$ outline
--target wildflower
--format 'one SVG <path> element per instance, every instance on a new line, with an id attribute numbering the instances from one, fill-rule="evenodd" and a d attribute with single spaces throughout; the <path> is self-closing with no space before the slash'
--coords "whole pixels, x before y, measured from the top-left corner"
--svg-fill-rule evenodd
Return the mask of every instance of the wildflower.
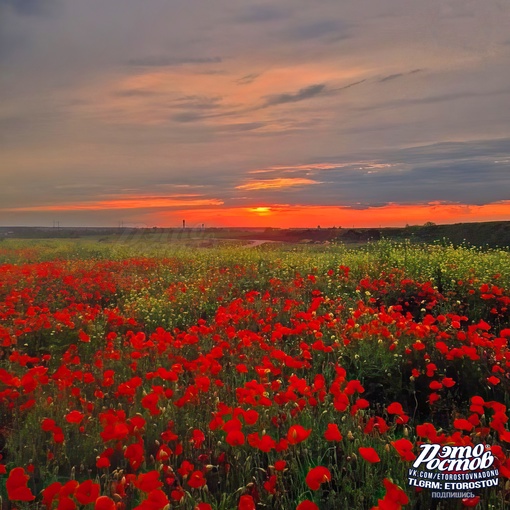
<path id="1" fill-rule="evenodd" d="M 240 498 L 238 506 L 238 510 L 256 510 L 255 502 L 254 501 L 252 496 L 250 495 L 242 495 Z"/>
<path id="2" fill-rule="evenodd" d="M 298 504 L 298 505 L 295 510 L 319 510 L 319 508 L 316 504 L 309 500 L 305 500 Z"/>
<path id="3" fill-rule="evenodd" d="M 94 510 L 115 510 L 116 508 L 115 502 L 110 498 L 107 496 L 101 496 L 96 499 L 95 503 Z"/>
<path id="4" fill-rule="evenodd" d="M 322 466 L 318 466 L 311 469 L 307 475 L 305 481 L 308 486 L 311 490 L 318 490 L 322 484 L 331 481 L 331 473 L 326 467 Z"/>
<path id="5" fill-rule="evenodd" d="M 294 445 L 299 443 L 307 439 L 311 432 L 311 429 L 306 429 L 300 425 L 294 425 L 289 428 L 288 432 L 287 437 L 289 444 Z"/>
<path id="6" fill-rule="evenodd" d="M 402 437 L 401 439 L 391 442 L 392 446 L 396 449 L 402 460 L 407 461 L 411 461 L 416 459 L 416 455 L 412 452 L 413 444 L 412 442 Z"/>
<path id="7" fill-rule="evenodd" d="M 375 463 L 380 462 L 380 458 L 375 449 L 371 447 L 359 447 L 358 451 L 359 451 L 360 455 L 367 461 L 371 463 Z"/>
<path id="8" fill-rule="evenodd" d="M 85 505 L 95 502 L 98 497 L 100 492 L 100 488 L 99 484 L 92 482 L 92 480 L 87 480 L 82 482 L 76 490 L 74 496 L 80 504 Z"/>
<path id="9" fill-rule="evenodd" d="M 327 427 L 327 429 L 324 434 L 325 439 L 328 441 L 341 441 L 342 439 L 342 435 L 339 429 L 337 424 L 329 423 Z"/>

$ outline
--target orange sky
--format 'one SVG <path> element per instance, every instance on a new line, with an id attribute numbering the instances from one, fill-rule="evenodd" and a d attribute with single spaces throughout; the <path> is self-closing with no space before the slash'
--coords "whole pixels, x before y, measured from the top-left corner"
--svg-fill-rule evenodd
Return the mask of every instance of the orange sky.
<path id="1" fill-rule="evenodd" d="M 208 226 L 253 227 L 265 227 L 270 226 L 283 228 L 306 227 L 314 228 L 318 225 L 324 227 L 368 227 L 418 225 L 431 221 L 440 224 L 463 222 L 492 221 L 510 220 L 510 201 L 480 206 L 456 204 L 452 205 L 443 204 L 405 205 L 393 204 L 381 207 L 357 210 L 345 207 L 269 205 L 247 208 L 188 209 L 170 213 L 161 212 L 144 215 L 144 221 L 156 225 L 176 225 L 175 218 L 181 216 L 189 227 L 197 227 L 204 223 Z"/>

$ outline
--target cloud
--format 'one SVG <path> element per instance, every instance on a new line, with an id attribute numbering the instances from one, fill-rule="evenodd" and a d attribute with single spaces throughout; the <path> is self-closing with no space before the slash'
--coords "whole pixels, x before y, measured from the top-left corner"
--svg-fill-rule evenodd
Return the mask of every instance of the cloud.
<path id="1" fill-rule="evenodd" d="M 243 9 L 243 10 L 234 20 L 241 23 L 263 23 L 281 20 L 289 17 L 290 13 L 288 10 L 271 5 L 252 5 Z"/>
<path id="2" fill-rule="evenodd" d="M 235 81 L 239 85 L 244 85 L 252 83 L 260 76 L 260 73 L 252 73 L 242 77 Z"/>
<path id="3" fill-rule="evenodd" d="M 381 83 L 396 79 L 405 75 L 402 73 L 395 73 L 397 74 L 393 74 L 386 76 L 379 80 L 380 84 Z"/>
<path id="4" fill-rule="evenodd" d="M 20 15 L 30 16 L 35 15 L 40 15 L 48 13 L 50 8 L 52 7 L 53 1 L 49 0 L 0 0 L 0 6 L 5 5 L 11 8 Z"/>
<path id="5" fill-rule="evenodd" d="M 220 206 L 224 204 L 222 200 L 210 198 L 202 198 L 198 195 L 188 194 L 182 194 L 171 197 L 155 196 L 138 196 L 124 197 L 86 202 L 79 202 L 58 204 L 18 207 L 0 209 L 7 212 L 66 211 L 88 211 L 111 210 L 117 209 L 122 210 L 134 209 L 175 208 L 190 207 L 213 206 Z"/>
<path id="6" fill-rule="evenodd" d="M 391 100 L 386 102 L 374 104 L 357 108 L 358 111 L 373 111 L 379 109 L 397 108 L 400 107 L 420 105 L 428 105 L 437 103 L 452 102 L 465 99 L 490 97 L 491 98 L 501 95 L 506 95 L 510 94 L 510 88 L 505 88 L 503 89 L 488 91 L 462 91 L 440 94 L 429 96 Z"/>
<path id="7" fill-rule="evenodd" d="M 287 93 L 271 95 L 266 96 L 266 101 L 263 106 L 265 107 L 274 106 L 282 104 L 293 103 L 313 98 L 322 94 L 325 92 L 326 86 L 325 84 L 315 84 L 301 89 L 296 93 Z"/>
<path id="8" fill-rule="evenodd" d="M 152 97 L 161 95 L 161 93 L 156 91 L 144 89 L 130 89 L 124 90 L 114 92 L 113 95 L 117 97 Z"/>
<path id="9" fill-rule="evenodd" d="M 267 179 L 255 181 L 251 181 L 245 184 L 240 185 L 236 186 L 236 189 L 247 190 L 257 190 L 278 189 L 292 187 L 296 186 L 311 185 L 320 184 L 320 182 L 309 179 L 301 178 L 277 178 L 273 179 Z"/>
<path id="10" fill-rule="evenodd" d="M 367 79 L 364 79 L 357 81 L 341 87 L 333 89 L 330 90 L 330 93 L 336 92 L 348 89 L 354 87 L 363 83 L 367 81 Z"/>
<path id="11" fill-rule="evenodd" d="M 172 115 L 171 119 L 176 122 L 181 123 L 189 123 L 198 121 L 203 119 L 207 117 L 206 116 L 198 112 L 188 111 L 190 112 L 177 113 L 179 114 Z"/>
<path id="12" fill-rule="evenodd" d="M 193 95 L 189 96 L 183 96 L 174 101 L 173 107 L 186 109 L 193 110 L 211 110 L 216 109 L 221 107 L 222 97 L 218 96 L 210 97 L 212 96 L 206 96 Z"/>
<path id="13" fill-rule="evenodd" d="M 340 168 L 346 165 L 343 163 L 336 163 L 324 162 L 322 163 L 299 164 L 293 165 L 276 165 L 261 169 L 250 170 L 248 173 L 250 174 L 271 173 L 292 173 L 304 171 L 317 170 L 328 170 Z"/>
<path id="14" fill-rule="evenodd" d="M 267 124 L 263 122 L 248 122 L 244 123 L 235 123 L 222 125 L 217 128 L 222 131 L 233 132 L 253 131 L 262 128 L 266 126 Z"/>
<path id="15" fill-rule="evenodd" d="M 378 80 L 379 83 L 382 83 L 400 78 L 406 76 L 422 72 L 422 69 L 415 69 L 411 71 L 404 73 L 397 73 L 388 75 Z"/>
<path id="16" fill-rule="evenodd" d="M 290 29 L 286 32 L 291 39 L 306 40 L 316 39 L 326 36 L 335 35 L 334 40 L 345 39 L 349 37 L 346 24 L 342 22 L 334 20 L 320 20 L 318 21 L 311 22 L 304 24 L 298 25 Z"/>
<path id="17" fill-rule="evenodd" d="M 223 61 L 222 57 L 182 57 L 160 56 L 145 56 L 147 57 L 134 58 L 127 61 L 127 65 L 137 67 L 163 67 L 180 66 L 188 64 L 199 65 L 204 64 L 219 63 Z"/>

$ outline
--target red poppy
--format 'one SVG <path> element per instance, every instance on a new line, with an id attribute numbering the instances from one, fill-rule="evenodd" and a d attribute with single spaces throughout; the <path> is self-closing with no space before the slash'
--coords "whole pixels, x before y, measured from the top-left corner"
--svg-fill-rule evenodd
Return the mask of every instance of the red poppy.
<path id="1" fill-rule="evenodd" d="M 76 510 L 77 507 L 75 502 L 74 501 L 74 500 L 67 496 L 65 496 L 59 498 L 57 510 Z"/>
<path id="2" fill-rule="evenodd" d="M 75 490 L 79 487 L 79 482 L 75 480 L 71 480 L 67 482 L 62 486 L 62 487 L 59 494 L 60 498 L 65 497 L 69 497 L 74 494 Z"/>
<path id="3" fill-rule="evenodd" d="M 149 493 L 154 490 L 160 488 L 163 484 L 160 480 L 160 474 L 158 470 L 154 470 L 146 473 L 139 474 L 137 479 L 134 481 L 134 485 L 140 490 L 144 492 Z"/>
<path id="4" fill-rule="evenodd" d="M 225 440 L 229 445 L 234 446 L 239 446 L 244 444 L 245 442 L 245 437 L 243 433 L 239 430 L 233 430 L 229 432 L 228 433 L 225 439 Z"/>
<path id="5" fill-rule="evenodd" d="M 173 501 L 179 502 L 184 498 L 186 494 L 182 487 L 181 488 L 180 486 L 175 489 L 171 491 L 171 497 Z"/>
<path id="6" fill-rule="evenodd" d="M 307 439 L 311 432 L 311 429 L 306 429 L 300 425 L 294 425 L 289 428 L 287 436 L 288 444 L 294 445 L 299 443 Z"/>
<path id="7" fill-rule="evenodd" d="M 198 429 L 194 429 L 192 438 L 190 441 L 194 446 L 197 449 L 201 448 L 202 445 L 205 440 L 205 436 L 203 432 L 202 431 Z"/>
<path id="8" fill-rule="evenodd" d="M 269 480 L 265 481 L 263 485 L 264 489 L 271 494 L 276 494 L 277 477 L 275 475 L 271 475 L 273 476 L 270 476 Z"/>
<path id="9" fill-rule="evenodd" d="M 395 449 L 396 449 L 402 460 L 407 461 L 412 461 L 416 459 L 416 455 L 412 452 L 413 447 L 413 443 L 405 438 L 400 439 L 392 442 L 391 443 Z"/>
<path id="10" fill-rule="evenodd" d="M 287 462 L 283 460 L 279 460 L 274 463 L 274 468 L 278 471 L 283 471 L 286 467 Z"/>
<path id="11" fill-rule="evenodd" d="M 193 488 L 198 488 L 203 487 L 206 483 L 206 481 L 202 472 L 200 471 L 194 471 L 190 476 L 187 481 L 188 485 Z"/>
<path id="12" fill-rule="evenodd" d="M 210 504 L 201 502 L 197 504 L 194 510 L 212 510 L 212 506 Z"/>
<path id="13" fill-rule="evenodd" d="M 94 510 L 114 510 L 116 509 L 115 502 L 110 498 L 106 496 L 101 496 L 96 499 L 95 503 Z"/>
<path id="14" fill-rule="evenodd" d="M 443 386 L 447 388 L 449 388 L 453 387 L 456 383 L 454 379 L 448 377 L 444 377 L 442 381 Z"/>
<path id="15" fill-rule="evenodd" d="M 383 499 L 378 500 L 378 508 L 381 510 L 397 510 L 401 509 L 402 505 L 409 503 L 409 499 L 403 490 L 398 486 L 387 479 L 383 479 L 383 483 L 386 489 L 386 493 Z"/>
<path id="16" fill-rule="evenodd" d="M 147 499 L 142 502 L 137 508 L 139 510 L 162 510 L 169 505 L 169 501 L 167 496 L 161 489 L 157 489 L 149 492 Z"/>
<path id="17" fill-rule="evenodd" d="M 466 498 L 462 499 L 462 505 L 465 507 L 476 507 L 478 504 L 480 500 L 480 496 L 476 496 L 472 498 Z"/>
<path id="18" fill-rule="evenodd" d="M 339 429 L 337 424 L 328 423 L 327 429 L 324 434 L 325 439 L 328 441 L 341 441 L 342 439 L 342 435 Z"/>
<path id="19" fill-rule="evenodd" d="M 53 431 L 56 425 L 55 421 L 52 419 L 48 418 L 44 418 L 42 421 L 41 425 L 41 429 L 46 432 L 48 432 Z"/>
<path id="20" fill-rule="evenodd" d="M 59 493 L 62 486 L 60 482 L 54 482 L 47 487 L 42 491 L 43 499 L 43 503 L 46 507 L 49 510 L 51 509 L 53 501 Z"/>
<path id="21" fill-rule="evenodd" d="M 31 501 L 35 499 L 35 497 L 27 485 L 30 476 L 26 475 L 24 469 L 20 467 L 16 467 L 10 471 L 9 476 L 6 482 L 6 486 L 8 497 L 10 501 Z"/>
<path id="22" fill-rule="evenodd" d="M 371 463 L 375 463 L 380 462 L 380 458 L 375 449 L 371 447 L 359 447 L 358 451 L 359 451 L 360 455 L 367 461 Z"/>
<path id="23" fill-rule="evenodd" d="M 255 502 L 254 501 L 252 496 L 248 495 L 242 495 L 240 498 L 238 506 L 238 510 L 256 510 Z"/>
<path id="24" fill-rule="evenodd" d="M 73 495 L 80 504 L 85 505 L 92 503 L 99 497 L 100 489 L 100 485 L 93 482 L 89 479 L 80 484 Z"/>
<path id="25" fill-rule="evenodd" d="M 135 443 L 128 445 L 124 452 L 124 456 L 129 462 L 131 467 L 135 472 L 140 467 L 144 460 L 144 448 L 143 444 L 139 443 Z"/>
<path id="26" fill-rule="evenodd" d="M 471 431 L 473 428 L 473 424 L 469 421 L 465 419 L 455 419 L 453 424 L 455 428 L 460 430 Z"/>
<path id="27" fill-rule="evenodd" d="M 319 510 L 319 508 L 316 504 L 309 500 L 305 500 L 298 504 L 298 505 L 295 510 Z"/>
<path id="28" fill-rule="evenodd" d="M 318 490 L 323 483 L 331 481 L 331 473 L 326 467 L 322 466 L 318 466 L 311 469 L 307 475 L 305 481 L 309 488 L 313 490 Z"/>
<path id="29" fill-rule="evenodd" d="M 390 414 L 395 414 L 400 415 L 405 414 L 401 404 L 397 402 L 394 402 L 388 406 L 387 411 Z"/>

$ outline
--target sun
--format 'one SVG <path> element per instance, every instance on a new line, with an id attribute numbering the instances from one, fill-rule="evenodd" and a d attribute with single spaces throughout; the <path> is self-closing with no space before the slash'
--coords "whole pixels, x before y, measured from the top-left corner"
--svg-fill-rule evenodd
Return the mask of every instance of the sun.
<path id="1" fill-rule="evenodd" d="M 259 216 L 267 216 L 271 214 L 272 212 L 271 208 L 269 207 L 256 207 L 254 208 L 249 208 L 248 210 L 249 212 L 257 214 Z"/>

